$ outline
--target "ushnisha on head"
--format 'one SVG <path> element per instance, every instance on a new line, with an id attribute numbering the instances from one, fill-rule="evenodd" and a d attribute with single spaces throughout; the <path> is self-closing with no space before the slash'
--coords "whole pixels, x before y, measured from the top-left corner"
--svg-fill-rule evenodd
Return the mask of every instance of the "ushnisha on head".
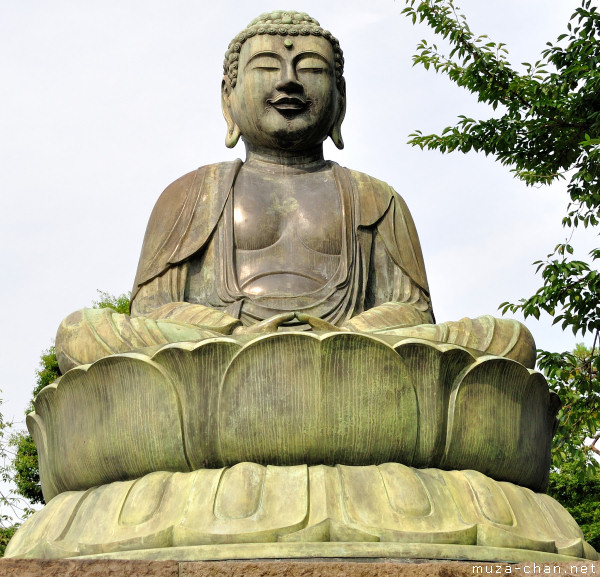
<path id="1" fill-rule="evenodd" d="M 226 142 L 227 147 L 235 146 L 241 135 L 247 147 L 271 150 L 301 151 L 319 146 L 330 136 L 337 147 L 342 149 L 341 126 L 345 112 L 345 81 L 343 75 L 344 59 L 338 40 L 328 31 L 323 29 L 315 19 L 302 12 L 280 10 L 263 14 L 254 20 L 232 40 L 225 55 L 222 94 L 223 111 L 228 127 Z"/>

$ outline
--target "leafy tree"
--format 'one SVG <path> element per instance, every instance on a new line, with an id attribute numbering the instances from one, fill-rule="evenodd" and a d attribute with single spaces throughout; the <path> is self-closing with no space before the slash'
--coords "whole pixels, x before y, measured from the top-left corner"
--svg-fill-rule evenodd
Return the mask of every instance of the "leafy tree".
<path id="1" fill-rule="evenodd" d="M 571 462 L 562 465 L 560 472 L 551 472 L 548 493 L 563 505 L 578 523 L 587 541 L 596 549 L 600 549 L 600 477 L 596 475 L 582 477 L 577 463 Z"/>
<path id="2" fill-rule="evenodd" d="M 3 557 L 6 548 L 10 540 L 18 528 L 20 526 L 18 525 L 13 525 L 9 527 L 5 527 L 0 528 L 0 557 Z"/>
<path id="3" fill-rule="evenodd" d="M 0 412 L 0 480 L 5 484 L 12 482 L 11 460 L 13 456 L 13 451 L 10 443 L 12 423 L 5 421 Z M 0 505 L 6 513 L 0 514 L 0 529 L 4 529 L 11 524 L 12 518 L 11 512 L 18 516 L 19 510 L 19 499 L 14 496 L 10 490 L 6 491 L 3 487 L 0 490 Z M 2 400 L 0 398 L 0 405 Z"/>
<path id="4" fill-rule="evenodd" d="M 598 351 L 590 349 L 579 343 L 572 352 L 554 353 L 539 351 L 538 364 L 545 371 L 550 387 L 558 393 L 563 404 L 559 414 L 559 427 L 554 442 L 554 466 L 562 468 L 564 461 L 577 462 L 580 473 L 595 472 L 598 460 L 591 458 L 590 453 L 600 454 L 595 444 L 600 437 L 598 433 L 598 424 L 600 408 L 600 388 L 598 382 Z M 592 445 L 585 441 L 593 438 Z"/>
<path id="5" fill-rule="evenodd" d="M 38 456 L 36 447 L 32 437 L 28 434 L 24 432 L 20 432 L 15 435 L 11 441 L 16 448 L 16 452 L 13 462 L 14 477 L 13 480 L 15 484 L 17 493 L 27 499 L 31 504 L 44 503 L 40 484 L 39 471 Z"/>
<path id="6" fill-rule="evenodd" d="M 131 293 L 126 293 L 116 296 L 104 291 L 97 290 L 100 299 L 92 302 L 93 308 L 99 309 L 106 308 L 111 308 L 121 314 L 130 314 L 130 303 Z"/>
<path id="7" fill-rule="evenodd" d="M 17 449 L 12 464 L 14 475 L 13 479 L 16 486 L 16 492 L 27 499 L 31 504 L 44 503 L 40 482 L 39 473 L 38 454 L 32 437 L 27 432 L 22 432 L 12 435 L 11 444 Z M 52 383 L 61 376 L 54 347 L 52 346 L 41 354 L 39 367 L 36 373 L 36 383 L 32 394 L 32 398 L 26 411 L 28 413 L 34 410 L 33 401 L 37 395 L 43 388 Z M 107 292 L 98 290 L 99 299 L 92 303 L 93 308 L 111 308 L 119 313 L 129 314 L 130 306 L 130 293 L 125 293 L 118 296 L 111 295 Z"/>
<path id="8" fill-rule="evenodd" d="M 571 238 L 575 227 L 597 227 L 600 219 L 600 16 L 590 0 L 583 0 L 571 17 L 564 33 L 554 43 L 548 42 L 535 64 L 523 63 L 524 70 L 520 73 L 509 63 L 506 45 L 474 33 L 452 0 L 405 0 L 404 12 L 415 22 L 425 23 L 450 46 L 445 52 L 424 40 L 419 43 L 413 62 L 446 75 L 459 86 L 464 87 L 500 113 L 483 121 L 461 116 L 455 125 L 444 128 L 440 134 L 424 134 L 418 131 L 410 135 L 409 144 L 443 152 L 471 150 L 493 155 L 527 185 L 547 184 L 566 179 L 570 203 L 562 223 L 569 239 L 557 246 L 546 258 L 535 263 L 543 283 L 535 294 L 516 303 L 502 303 L 500 309 L 538 318 L 542 312 L 550 314 L 563 330 L 570 329 L 574 334 L 591 335 L 593 345 L 584 358 L 573 352 L 557 353 L 538 351 L 538 363 L 563 402 L 553 456 L 555 465 L 567 457 L 585 469 L 596 463 L 582 443 L 586 436 L 595 437 L 600 428 L 598 370 L 600 363 L 600 273 L 596 270 L 600 249 L 591 250 L 589 262 L 574 259 Z"/>
<path id="9" fill-rule="evenodd" d="M 15 518 L 21 518 L 27 510 L 22 509 L 23 500 L 14 494 L 10 487 L 8 490 L 3 487 L 0 491 L 0 504 L 4 512 L 0 516 L 0 556 L 4 556 L 4 551 L 10 539 L 19 525 L 14 523 Z M 5 487 L 12 481 L 12 460 L 14 456 L 14 450 L 10 442 L 11 436 L 12 423 L 6 422 L 0 412 L 0 477 Z"/>
<path id="10" fill-rule="evenodd" d="M 14 481 L 17 493 L 29 500 L 32 504 L 44 502 L 41 490 L 37 450 L 32 437 L 28 433 L 20 432 L 12 436 L 11 443 L 17 450 L 13 461 Z M 36 372 L 36 384 L 32 393 L 32 398 L 25 413 L 33 411 L 33 400 L 44 387 L 54 382 L 61 374 L 59 369 L 54 346 L 42 352 L 40 360 L 40 367 Z"/>
<path id="11" fill-rule="evenodd" d="M 28 413 L 33 411 L 33 400 L 41 390 L 41 389 L 54 382 L 61 374 L 58 364 L 54 344 L 48 349 L 42 352 L 40 359 L 40 367 L 36 372 L 36 385 L 32 393 L 32 398 L 26 412 Z"/>

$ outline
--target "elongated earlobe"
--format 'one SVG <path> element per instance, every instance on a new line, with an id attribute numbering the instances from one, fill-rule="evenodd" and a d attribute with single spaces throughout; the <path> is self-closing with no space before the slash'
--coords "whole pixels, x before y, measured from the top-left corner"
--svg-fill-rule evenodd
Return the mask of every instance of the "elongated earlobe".
<path id="1" fill-rule="evenodd" d="M 341 121 L 335 124 L 331 131 L 330 136 L 336 147 L 340 150 L 344 148 L 344 144 L 341 133 Z"/>
<path id="2" fill-rule="evenodd" d="M 234 148 L 238 142 L 241 134 L 239 128 L 232 118 L 229 102 L 229 96 L 232 90 L 229 79 L 226 75 L 222 82 L 222 112 L 227 124 L 227 132 L 225 140 L 225 143 L 228 148 Z"/>
<path id="3" fill-rule="evenodd" d="M 240 131 L 237 125 L 234 122 L 231 128 L 228 124 L 228 129 L 225 140 L 225 143 L 228 148 L 234 148 L 237 144 L 239 140 L 240 136 Z"/>
<path id="4" fill-rule="evenodd" d="M 345 116 L 346 107 L 345 83 L 342 79 L 343 84 L 338 89 L 340 94 L 339 99 L 339 109 L 337 117 L 332 127 L 329 135 L 336 147 L 340 150 L 344 148 L 344 144 L 341 133 L 341 126 Z"/>

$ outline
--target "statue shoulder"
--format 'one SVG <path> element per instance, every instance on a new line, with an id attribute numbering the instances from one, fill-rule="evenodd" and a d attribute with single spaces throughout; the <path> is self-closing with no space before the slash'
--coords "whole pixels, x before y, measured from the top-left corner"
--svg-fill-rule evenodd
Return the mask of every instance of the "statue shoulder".
<path id="1" fill-rule="evenodd" d="M 362 172 L 347 168 L 353 180 L 359 183 L 363 183 L 370 186 L 382 191 L 393 190 L 387 183 L 368 174 Z"/>
<path id="2" fill-rule="evenodd" d="M 225 162 L 204 166 L 184 175 L 169 185 L 162 193 L 155 205 L 147 226 L 133 292 L 135 294 L 137 287 L 164 272 L 170 265 L 184 260 L 204 245 L 214 229 L 220 216 L 236 173 L 241 165 L 241 160 Z"/>
<path id="3" fill-rule="evenodd" d="M 156 203 L 150 220 L 157 214 L 161 219 L 165 217 L 165 208 L 168 214 L 173 214 L 174 209 L 183 206 L 190 195 L 196 193 L 203 185 L 207 176 L 210 180 L 218 178 L 218 174 L 228 172 L 235 166 L 238 161 L 222 162 L 199 167 L 197 169 L 185 174 L 167 186 L 158 199 Z"/>
<path id="4" fill-rule="evenodd" d="M 405 202 L 402 198 L 390 185 L 383 181 L 365 173 L 350 169 L 346 169 L 350 177 L 359 196 L 360 214 L 360 222 L 362 226 L 370 226 L 379 221 L 393 203 L 398 205 L 401 211 L 409 214 L 408 208 Z"/>

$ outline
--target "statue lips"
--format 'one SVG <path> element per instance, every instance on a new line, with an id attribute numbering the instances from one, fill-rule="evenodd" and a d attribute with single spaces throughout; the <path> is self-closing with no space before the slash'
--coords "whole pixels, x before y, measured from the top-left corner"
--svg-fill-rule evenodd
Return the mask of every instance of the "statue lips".
<path id="1" fill-rule="evenodd" d="M 267 103 L 285 116 L 291 115 L 292 116 L 301 113 L 310 106 L 311 100 L 296 96 L 281 95 L 273 99 L 268 99 Z"/>

